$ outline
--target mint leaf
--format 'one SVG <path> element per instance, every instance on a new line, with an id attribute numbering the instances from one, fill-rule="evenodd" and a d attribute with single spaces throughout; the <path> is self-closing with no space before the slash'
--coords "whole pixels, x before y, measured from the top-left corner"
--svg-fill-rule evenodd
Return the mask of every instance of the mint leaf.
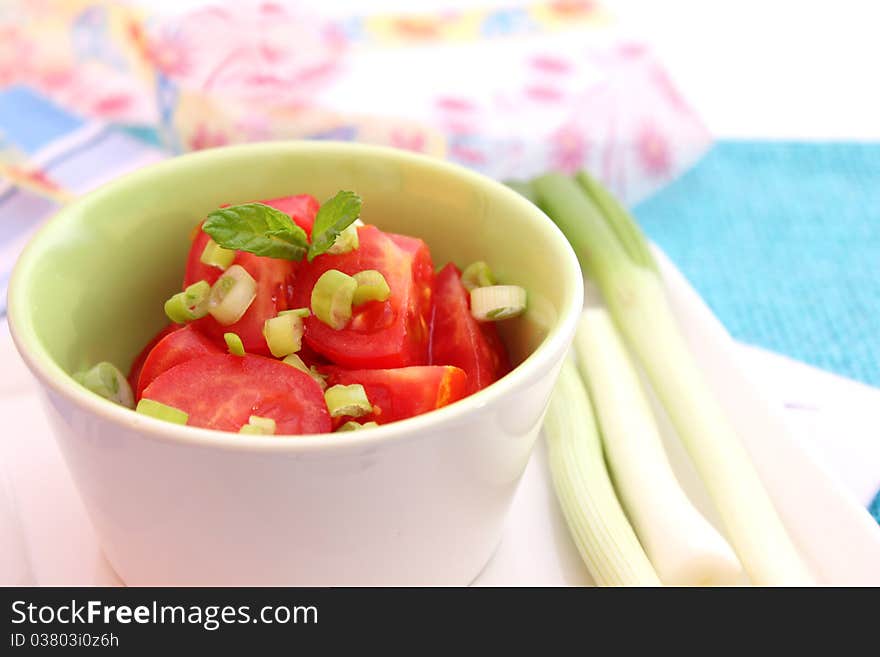
<path id="1" fill-rule="evenodd" d="M 331 248 L 339 234 L 359 217 L 362 205 L 362 199 L 352 191 L 340 191 L 332 198 L 322 204 L 316 216 L 312 232 L 312 243 L 308 250 L 308 257 L 309 263 L 317 256 L 327 252 Z"/>
<path id="2" fill-rule="evenodd" d="M 262 203 L 248 203 L 219 209 L 210 213 L 202 229 L 224 248 L 245 251 L 256 255 L 296 261 L 302 260 L 309 250 L 306 232 L 294 223 L 289 215 Z"/>

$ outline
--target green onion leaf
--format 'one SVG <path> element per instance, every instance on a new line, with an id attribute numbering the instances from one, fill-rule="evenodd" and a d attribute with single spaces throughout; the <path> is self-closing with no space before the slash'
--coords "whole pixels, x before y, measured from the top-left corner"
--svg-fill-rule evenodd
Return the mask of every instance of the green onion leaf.
<path id="1" fill-rule="evenodd" d="M 301 358 L 297 354 L 293 353 L 285 357 L 282 362 L 298 369 L 312 377 L 318 384 L 323 391 L 327 388 L 326 377 L 319 372 L 315 366 L 309 368 Z"/>
<path id="2" fill-rule="evenodd" d="M 188 414 L 181 410 L 151 399 L 143 398 L 137 403 L 136 412 L 161 420 L 177 424 L 185 425 L 188 420 Z"/>
<path id="3" fill-rule="evenodd" d="M 378 423 L 372 421 L 366 422 L 362 424 L 354 421 L 347 421 L 338 428 L 335 432 L 341 432 L 356 431 L 364 429 L 378 427 Z"/>
<path id="4" fill-rule="evenodd" d="M 241 339 L 235 332 L 226 332 L 223 336 L 228 348 L 229 353 L 236 356 L 244 356 L 246 353 Z"/>
<path id="5" fill-rule="evenodd" d="M 224 248 L 220 246 L 211 238 L 206 245 L 200 257 L 200 262 L 207 265 L 216 267 L 222 270 L 227 269 L 234 261 L 236 254 L 234 250 Z"/>
<path id="6" fill-rule="evenodd" d="M 262 203 L 249 203 L 213 210 L 201 228 L 212 237 L 219 246 L 228 249 L 245 251 L 256 255 L 296 261 L 302 260 L 309 250 L 308 240 L 305 231 L 294 223 L 289 215 Z"/>
<path id="7" fill-rule="evenodd" d="M 494 285 L 494 286 L 474 288 L 470 294 L 472 316 L 479 321 L 498 321 L 518 316 L 525 311 L 527 297 L 526 290 L 520 286 L 502 285 Z"/>
<path id="8" fill-rule="evenodd" d="M 224 274 L 220 276 L 211 288 L 208 303 L 208 311 L 220 324 L 225 326 L 233 324 L 239 320 L 248 309 L 256 296 L 256 282 L 250 274 L 240 265 L 232 265 Z"/>
<path id="9" fill-rule="evenodd" d="M 353 296 L 352 305 L 356 306 L 371 301 L 386 301 L 390 295 L 390 288 L 384 276 L 378 270 L 364 270 L 353 275 L 353 277 L 358 284 Z"/>
<path id="10" fill-rule="evenodd" d="M 362 204 L 361 198 L 353 192 L 347 191 L 341 191 L 321 205 L 315 219 L 312 231 L 312 243 L 308 248 L 308 258 L 310 262 L 317 256 L 327 252 L 334 244 L 342 231 L 349 227 L 360 215 Z"/>
<path id="11" fill-rule="evenodd" d="M 361 384 L 352 384 L 350 385 L 335 385 L 327 389 L 324 394 L 330 416 L 334 418 L 343 416 L 358 417 L 372 413 L 372 407 Z"/>
<path id="12" fill-rule="evenodd" d="M 257 435 L 273 435 L 276 431 L 276 423 L 275 419 L 252 415 L 249 418 L 249 422 L 240 428 L 239 433 Z"/>
<path id="13" fill-rule="evenodd" d="M 317 318 L 332 328 L 338 330 L 343 329 L 351 318 L 353 298 L 358 285 L 356 280 L 340 271 L 331 269 L 323 273 L 316 282 L 311 294 L 311 310 Z"/>
<path id="14" fill-rule="evenodd" d="M 94 393 L 113 402 L 129 408 L 134 407 L 134 396 L 130 386 L 124 374 L 115 366 L 108 362 L 101 362 L 88 370 L 75 373 L 73 377 L 76 381 Z"/>
<path id="15" fill-rule="evenodd" d="M 308 318 L 311 314 L 310 308 L 298 308 L 296 309 L 290 309 L 277 312 L 279 316 L 289 314 L 303 318 Z"/>
<path id="16" fill-rule="evenodd" d="M 166 301 L 164 308 L 166 314 L 171 321 L 181 324 L 203 317 L 208 313 L 209 301 L 211 286 L 205 281 L 199 281 L 189 286 L 185 290 L 174 295 Z"/>
<path id="17" fill-rule="evenodd" d="M 339 255 L 351 252 L 359 248 L 359 236 L 357 230 L 357 225 L 353 223 L 339 233 L 331 247 L 325 252 L 332 255 Z"/>
<path id="18" fill-rule="evenodd" d="M 477 261 L 466 267 L 462 273 L 461 281 L 465 288 L 470 292 L 475 288 L 493 286 L 496 282 L 495 278 L 487 263 L 483 261 Z"/>
<path id="19" fill-rule="evenodd" d="M 304 324 L 301 314 L 287 313 L 265 320 L 263 328 L 263 335 L 273 356 L 280 358 L 298 352 L 301 348 L 302 337 L 304 332 Z"/>

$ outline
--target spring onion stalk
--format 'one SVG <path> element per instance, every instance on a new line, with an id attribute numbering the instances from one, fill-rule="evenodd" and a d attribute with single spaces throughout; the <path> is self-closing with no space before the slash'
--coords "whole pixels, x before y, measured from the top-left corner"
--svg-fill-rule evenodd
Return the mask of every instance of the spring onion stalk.
<path id="1" fill-rule="evenodd" d="M 631 216 L 605 191 L 586 176 L 579 176 L 578 182 L 559 174 L 547 174 L 532 181 L 541 206 L 568 237 L 583 265 L 599 287 L 619 329 L 641 363 L 719 511 L 728 536 L 752 583 L 759 585 L 807 585 L 813 581 L 790 540 L 740 440 L 693 359 L 664 296 L 664 289 L 646 241 Z"/>
<path id="2" fill-rule="evenodd" d="M 175 294 L 165 302 L 164 309 L 166 314 L 171 321 L 181 324 L 203 317 L 207 314 L 211 287 L 206 281 L 202 280 L 192 284 L 183 291 Z"/>
<path id="3" fill-rule="evenodd" d="M 230 354 L 237 356 L 243 356 L 246 354 L 243 343 L 240 337 L 235 332 L 226 332 L 223 336 Z"/>
<path id="4" fill-rule="evenodd" d="M 494 285 L 492 286 L 475 288 L 470 292 L 471 310 L 472 316 L 479 321 L 498 321 L 518 316 L 525 311 L 527 298 L 526 290 L 520 286 L 508 285 Z"/>
<path id="5" fill-rule="evenodd" d="M 366 422 L 362 424 L 354 421 L 347 421 L 338 428 L 336 432 L 356 431 L 364 429 L 378 427 L 378 423 L 372 421 Z"/>
<path id="6" fill-rule="evenodd" d="M 240 265 L 231 265 L 217 280 L 211 288 L 208 304 L 208 312 L 222 325 L 231 325 L 238 321 L 248 309 L 256 296 L 256 282 L 250 274 Z"/>
<path id="7" fill-rule="evenodd" d="M 465 288 L 469 292 L 478 287 L 486 287 L 495 285 L 496 281 L 492 272 L 487 263 L 483 261 L 476 261 L 464 269 L 461 276 L 461 281 Z"/>
<path id="8" fill-rule="evenodd" d="M 294 353 L 285 357 L 282 362 L 298 369 L 309 375 L 318 383 L 322 390 L 325 390 L 327 386 L 325 378 L 313 365 L 311 368 L 307 366 L 300 356 Z"/>
<path id="9" fill-rule="evenodd" d="M 226 270 L 234 261 L 236 254 L 235 250 L 222 247 L 210 238 L 200 257 L 200 262 L 207 265 L 216 267 L 222 270 Z"/>
<path id="10" fill-rule="evenodd" d="M 720 534 L 694 507 L 680 486 L 668 461 L 654 417 L 635 368 L 606 310 L 595 307 L 586 310 L 581 318 L 574 343 L 578 364 L 594 405 L 606 457 L 621 502 L 655 570 L 664 584 L 682 586 L 733 585 L 740 581 L 742 569 L 732 549 Z"/>
<path id="11" fill-rule="evenodd" d="M 510 180 L 503 183 L 533 203 L 537 204 L 537 197 L 531 182 L 523 181 Z"/>
<path id="12" fill-rule="evenodd" d="M 359 248 L 359 238 L 356 225 L 351 224 L 340 232 L 333 244 L 327 251 L 328 254 L 338 255 L 348 253 Z"/>
<path id="13" fill-rule="evenodd" d="M 300 351 L 302 344 L 302 338 L 304 331 L 303 317 L 295 313 L 287 313 L 265 320 L 263 328 L 263 334 L 270 351 L 278 359 Z"/>
<path id="14" fill-rule="evenodd" d="M 660 586 L 660 581 L 623 511 L 614 490 L 605 465 L 601 442 L 588 394 L 572 360 L 566 357 L 544 421 L 550 470 L 557 496 L 574 542 L 593 579 L 599 586 Z"/>
<path id="15" fill-rule="evenodd" d="M 311 296 L 311 310 L 318 319 L 332 328 L 338 330 L 343 329 L 351 318 L 353 298 L 358 285 L 357 281 L 352 277 L 340 271 L 331 269 L 323 273 L 314 285 Z"/>
<path id="16" fill-rule="evenodd" d="M 385 302 L 390 296 L 390 288 L 384 276 L 378 270 L 364 270 L 353 275 L 353 277 L 358 284 L 353 296 L 352 305 L 356 306 L 371 301 L 378 301 Z"/>
<path id="17" fill-rule="evenodd" d="M 309 308 L 299 308 L 293 309 L 279 311 L 278 314 L 279 316 L 284 315 L 293 315 L 302 318 L 306 318 L 310 316 L 311 312 Z"/>
<path id="18" fill-rule="evenodd" d="M 188 420 L 188 414 L 181 410 L 151 399 L 143 398 L 137 403 L 136 412 L 161 420 L 177 424 L 185 425 Z"/>
<path id="19" fill-rule="evenodd" d="M 240 428 L 239 433 L 255 435 L 273 435 L 276 431 L 276 422 L 274 419 L 253 415 L 249 416 L 249 422 Z"/>
<path id="20" fill-rule="evenodd" d="M 134 396 L 131 388 L 124 374 L 115 366 L 108 362 L 100 362 L 88 370 L 75 373 L 73 377 L 76 381 L 94 393 L 113 402 L 129 408 L 134 408 Z"/>
<path id="21" fill-rule="evenodd" d="M 362 384 L 352 384 L 350 385 L 334 385 L 325 391 L 324 395 L 330 416 L 334 418 L 343 416 L 358 417 L 370 414 L 373 410 Z"/>

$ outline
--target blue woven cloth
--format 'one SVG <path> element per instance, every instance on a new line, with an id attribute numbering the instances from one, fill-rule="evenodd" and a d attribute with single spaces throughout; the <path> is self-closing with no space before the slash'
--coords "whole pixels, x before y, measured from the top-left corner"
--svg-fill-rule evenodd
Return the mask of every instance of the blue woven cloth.
<path id="1" fill-rule="evenodd" d="M 880 387 L 880 143 L 721 142 L 692 170 L 634 210 L 647 233 L 670 255 L 735 338 L 777 351 L 816 366 Z"/>
<path id="2" fill-rule="evenodd" d="M 875 386 L 880 386 L 880 143 L 726 142 L 719 142 L 699 164 L 674 183 L 635 208 L 635 214 L 650 237 L 669 254 L 734 337 Z M 880 493 L 870 509 L 880 522 Z"/>

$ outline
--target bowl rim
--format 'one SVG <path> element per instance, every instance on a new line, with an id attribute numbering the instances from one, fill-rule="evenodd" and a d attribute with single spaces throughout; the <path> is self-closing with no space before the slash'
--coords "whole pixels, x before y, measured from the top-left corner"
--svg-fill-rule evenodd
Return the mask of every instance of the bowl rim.
<path id="1" fill-rule="evenodd" d="M 501 183 L 457 164 L 420 154 L 389 147 L 346 142 L 290 140 L 226 146 L 169 158 L 114 179 L 60 209 L 42 225 L 26 246 L 15 265 L 8 286 L 7 320 L 13 340 L 23 360 L 42 384 L 70 402 L 121 428 L 138 431 L 145 438 L 186 445 L 250 452 L 314 453 L 351 448 L 365 449 L 403 439 L 415 439 L 437 429 L 452 428 L 471 415 L 496 404 L 507 394 L 521 390 L 559 365 L 570 344 L 583 303 L 583 276 L 577 259 L 568 241 L 548 216 L 532 203 Z M 24 291 L 45 237 L 74 210 L 122 187 L 136 185 L 158 175 L 173 175 L 174 171 L 211 160 L 232 159 L 246 155 L 273 155 L 280 151 L 305 155 L 348 151 L 354 156 L 398 160 L 402 166 L 413 165 L 460 178 L 506 197 L 535 222 L 539 223 L 549 246 L 560 253 L 555 263 L 561 279 L 569 282 L 570 292 L 564 300 L 557 320 L 539 346 L 508 374 L 480 391 L 440 409 L 362 432 L 296 435 L 251 436 L 166 422 L 134 412 L 92 393 L 81 386 L 52 358 L 33 330 L 33 317 Z"/>

